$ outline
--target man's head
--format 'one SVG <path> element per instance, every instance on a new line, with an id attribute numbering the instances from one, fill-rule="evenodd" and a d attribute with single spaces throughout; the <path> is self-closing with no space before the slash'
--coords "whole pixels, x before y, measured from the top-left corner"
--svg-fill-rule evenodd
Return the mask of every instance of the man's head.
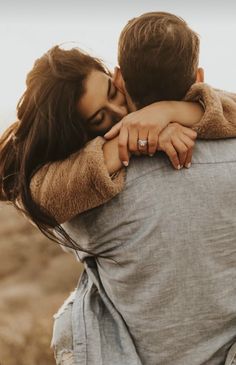
<path id="1" fill-rule="evenodd" d="M 196 81 L 198 68 L 199 50 L 199 39 L 197 34 L 189 28 L 186 22 L 182 19 L 172 14 L 161 12 L 154 12 L 144 14 L 129 21 L 121 33 L 119 41 L 118 60 L 125 87 L 136 107 L 140 108 L 153 102 L 163 100 L 181 100 L 194 82 Z"/>

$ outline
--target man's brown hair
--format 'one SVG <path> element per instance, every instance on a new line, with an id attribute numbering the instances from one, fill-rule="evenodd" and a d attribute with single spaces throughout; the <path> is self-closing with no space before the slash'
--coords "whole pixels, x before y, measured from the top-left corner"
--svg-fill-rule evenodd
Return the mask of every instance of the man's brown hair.
<path id="1" fill-rule="evenodd" d="M 182 19 L 172 14 L 163 12 L 150 12 L 142 15 L 129 21 L 121 33 L 119 41 L 118 60 L 127 91 L 138 109 L 153 102 L 163 100 L 181 100 L 195 81 L 198 64 L 199 52 L 199 39 L 197 34 L 189 28 L 186 22 Z"/>

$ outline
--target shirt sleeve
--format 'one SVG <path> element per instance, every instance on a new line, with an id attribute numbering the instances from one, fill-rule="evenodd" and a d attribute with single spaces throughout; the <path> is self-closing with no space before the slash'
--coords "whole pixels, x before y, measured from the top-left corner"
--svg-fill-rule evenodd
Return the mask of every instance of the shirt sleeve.
<path id="1" fill-rule="evenodd" d="M 33 200 L 39 205 L 41 209 L 53 216 L 60 224 L 69 220 L 76 215 L 88 210 L 96 207 L 106 202 L 122 191 L 124 184 L 125 170 L 123 169 L 110 176 L 104 161 L 103 150 L 103 145 L 105 141 L 102 137 L 98 137 L 91 141 L 81 150 L 73 154 L 63 161 L 59 161 L 47 164 L 37 171 L 31 180 L 30 189 Z"/>
<path id="2" fill-rule="evenodd" d="M 236 137 L 236 94 L 224 91 L 217 89 L 215 89 L 204 83 L 195 83 L 191 88 L 187 94 L 185 98 L 186 101 L 196 101 L 200 102 L 204 110 L 204 114 L 202 118 L 198 123 L 194 125 L 193 129 L 198 133 L 198 137 L 204 139 L 215 139 L 232 137 Z"/>

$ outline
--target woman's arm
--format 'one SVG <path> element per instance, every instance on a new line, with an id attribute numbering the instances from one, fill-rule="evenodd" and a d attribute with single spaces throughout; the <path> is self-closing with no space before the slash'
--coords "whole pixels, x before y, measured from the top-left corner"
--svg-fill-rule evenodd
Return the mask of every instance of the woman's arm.
<path id="1" fill-rule="evenodd" d="M 194 123 L 192 127 L 198 134 L 198 138 L 207 139 L 216 139 L 223 138 L 236 137 L 236 94 L 220 90 L 214 89 L 208 85 L 204 83 L 197 83 L 192 86 L 190 90 L 187 94 L 185 98 L 186 101 L 200 101 L 204 106 L 204 112 L 203 116 L 199 120 Z"/>
<path id="2" fill-rule="evenodd" d="M 125 173 L 118 156 L 117 139 L 107 142 L 102 137 L 98 137 L 91 141 L 80 151 L 75 153 L 65 160 L 47 164 L 37 171 L 31 181 L 30 187 L 33 200 L 44 210 L 54 217 L 59 223 L 63 223 L 78 214 L 98 206 L 109 200 L 117 194 L 123 189 Z"/>
<path id="3" fill-rule="evenodd" d="M 119 158 L 118 147 L 118 138 L 110 141 L 105 144 L 103 138 L 99 137 L 88 143 L 84 149 L 72 155 L 66 160 L 48 164 L 41 168 L 33 177 L 31 181 L 31 193 L 34 201 L 56 218 L 59 223 L 63 223 L 78 214 L 102 204 L 109 200 L 121 191 L 124 185 L 124 177 L 125 173 Z M 197 103 L 175 102 L 164 102 L 167 103 L 177 103 L 178 112 L 174 114 L 174 107 L 169 121 L 182 121 L 185 126 L 192 126 L 198 133 L 201 138 L 209 138 L 232 137 L 236 136 L 236 95 L 220 91 L 215 90 L 205 84 L 195 84 L 187 95 L 186 100 L 198 101 L 201 100 L 204 104 L 204 109 Z"/>
<path id="4" fill-rule="evenodd" d="M 231 137 L 236 137 L 236 94 L 213 89 L 209 85 L 202 83 L 197 83 L 193 85 L 183 101 L 164 101 L 153 104 L 130 114 L 125 117 L 110 130 L 105 136 L 106 140 L 119 135 L 119 156 L 121 161 L 129 162 L 129 151 L 133 152 L 137 151 L 137 136 L 142 136 L 142 139 L 148 140 L 148 145 L 141 151 L 144 153 L 152 154 L 156 151 L 158 144 L 158 139 L 161 132 L 170 122 L 177 122 L 187 127 L 190 127 L 197 132 L 199 138 L 212 139 Z"/>

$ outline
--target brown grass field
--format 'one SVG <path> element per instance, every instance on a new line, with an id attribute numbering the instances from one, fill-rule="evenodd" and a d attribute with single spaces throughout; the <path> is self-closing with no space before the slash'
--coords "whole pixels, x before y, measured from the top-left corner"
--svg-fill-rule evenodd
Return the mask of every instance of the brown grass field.
<path id="1" fill-rule="evenodd" d="M 53 353 L 50 347 L 53 321 L 52 316 L 77 284 L 81 270 L 81 266 L 72 255 L 63 252 L 57 244 L 46 239 L 41 233 L 13 208 L 1 203 L 0 208 L 0 306 L 0 365 L 50 365 L 55 364 Z"/>

